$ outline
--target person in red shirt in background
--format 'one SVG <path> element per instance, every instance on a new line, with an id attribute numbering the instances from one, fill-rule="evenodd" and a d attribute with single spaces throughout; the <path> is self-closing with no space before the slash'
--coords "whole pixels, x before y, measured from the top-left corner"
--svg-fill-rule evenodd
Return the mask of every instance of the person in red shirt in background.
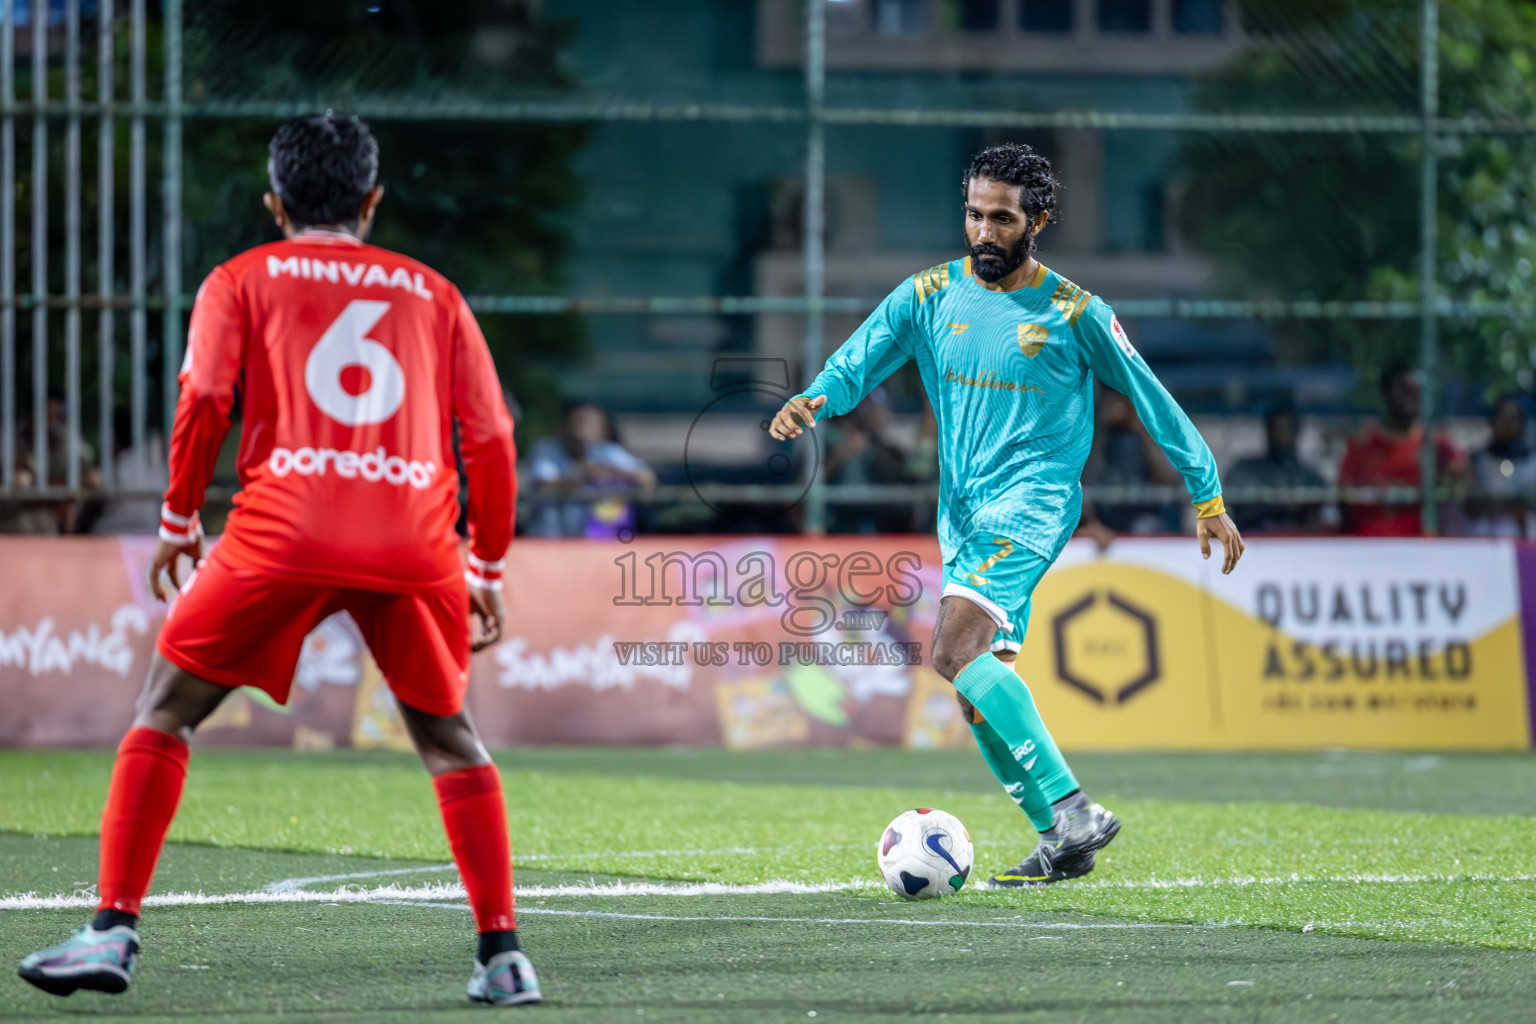
<path id="1" fill-rule="evenodd" d="M 169 459 L 170 476 L 149 583 L 157 598 L 178 585 L 177 560 L 186 555 L 195 567 L 167 616 L 131 728 L 119 747 L 102 822 L 99 913 L 68 941 L 23 959 L 20 976 L 47 992 L 126 991 L 139 950 L 138 915 L 183 788 L 192 733 L 236 686 L 253 685 L 286 704 L 303 638 L 322 620 L 343 609 L 354 618 L 398 702 L 400 713 L 434 783 L 442 816 L 480 936 L 468 992 L 472 1001 L 501 1005 L 540 1002 L 539 984 L 515 931 L 510 844 L 500 778 L 464 707 L 470 653 L 498 640 L 506 616 L 499 577 L 514 530 L 515 456 L 510 419 L 485 340 L 457 288 L 421 262 L 365 244 L 381 197 L 377 141 L 361 120 L 327 114 L 284 124 L 271 141 L 265 204 L 286 239 L 254 248 L 215 268 L 200 288 L 191 318 Z M 206 558 L 198 514 L 238 396 L 243 423 L 238 460 L 241 488 L 221 542 Z M 470 549 L 467 569 L 459 553 L 455 428 L 469 490 Z M 480 619 L 479 636 L 471 636 L 471 611 Z"/>
<path id="2" fill-rule="evenodd" d="M 1340 465 L 1338 483 L 1342 487 L 1419 487 L 1421 482 L 1420 454 L 1425 431 L 1419 421 L 1422 404 L 1422 385 L 1419 371 L 1404 365 L 1396 365 L 1383 372 L 1380 386 L 1387 414 L 1381 422 L 1369 424 L 1351 440 Z M 1366 536 L 1402 537 L 1423 535 L 1420 503 L 1409 504 L 1344 504 L 1345 532 Z M 1443 434 L 1434 437 L 1439 482 L 1453 481 L 1465 475 L 1468 460 Z"/>

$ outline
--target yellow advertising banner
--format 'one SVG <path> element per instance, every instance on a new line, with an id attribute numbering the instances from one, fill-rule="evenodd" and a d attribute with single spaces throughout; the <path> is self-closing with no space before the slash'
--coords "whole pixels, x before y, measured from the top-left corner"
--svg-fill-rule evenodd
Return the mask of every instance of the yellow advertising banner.
<path id="1" fill-rule="evenodd" d="M 1036 592 L 1019 666 L 1057 740 L 1071 749 L 1530 748 L 1531 729 L 1525 651 L 1536 648 L 1536 548 L 1498 540 L 1254 539 L 1235 574 L 1221 576 L 1219 558 L 1203 562 L 1193 538 L 1126 539 L 1101 552 L 1088 542 L 1071 543 Z M 631 544 L 520 540 L 510 552 L 507 629 L 501 643 L 473 659 L 467 702 L 488 743 L 668 743 L 735 747 L 897 745 L 926 749 L 974 745 L 949 684 L 933 670 L 930 643 L 940 604 L 941 559 L 931 537 L 637 537 Z M 111 745 L 128 726 L 164 609 L 144 590 L 153 538 L 0 538 L 0 746 Z M 320 624 L 305 641 L 285 707 L 254 690 L 235 694 L 199 732 L 203 744 L 408 748 L 409 743 L 390 690 L 351 619 L 339 614 Z"/>
<path id="2" fill-rule="evenodd" d="M 1075 542 L 1038 588 L 1019 666 L 1057 740 L 1067 749 L 1290 749 L 1334 746 L 1409 749 L 1521 749 L 1531 744 L 1516 562 L 1511 546 L 1501 541 L 1276 540 L 1254 543 L 1233 576 L 1221 577 L 1217 557 L 1203 563 L 1192 540 L 1122 540 L 1103 554 Z"/>

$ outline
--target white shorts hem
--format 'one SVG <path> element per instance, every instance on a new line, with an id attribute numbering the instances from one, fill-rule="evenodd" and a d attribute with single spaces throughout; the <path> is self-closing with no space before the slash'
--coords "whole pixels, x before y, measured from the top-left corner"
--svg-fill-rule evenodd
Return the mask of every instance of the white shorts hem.
<path id="1" fill-rule="evenodd" d="M 1014 628 L 1008 617 L 1007 612 L 998 604 L 974 589 L 955 582 L 945 583 L 941 596 L 946 597 L 953 596 L 967 599 L 981 607 L 997 624 L 1000 631 L 1012 632 Z"/>

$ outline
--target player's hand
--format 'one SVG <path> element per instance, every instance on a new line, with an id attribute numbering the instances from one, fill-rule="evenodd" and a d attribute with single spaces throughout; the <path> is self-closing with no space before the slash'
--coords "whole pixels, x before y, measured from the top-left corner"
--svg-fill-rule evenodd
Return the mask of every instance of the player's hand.
<path id="1" fill-rule="evenodd" d="M 205 539 L 199 530 L 194 540 L 187 544 L 179 545 L 163 540 L 158 541 L 148 569 L 148 581 L 150 590 L 156 599 L 166 603 L 171 595 L 182 590 L 179 575 L 179 558 L 184 555 L 191 560 L 194 570 L 202 562 L 205 552 Z M 168 577 L 170 585 L 169 591 L 162 581 L 162 575 Z"/>
<path id="2" fill-rule="evenodd" d="M 774 417 L 769 432 L 774 439 L 782 441 L 800 436 L 804 428 L 808 427 L 814 429 L 817 413 L 826 404 L 826 396 L 822 395 L 808 400 L 801 396 L 797 396 L 789 400 Z"/>
<path id="3" fill-rule="evenodd" d="M 478 621 L 478 628 L 472 634 L 472 652 L 478 652 L 500 641 L 506 616 L 504 599 L 501 591 L 469 586 L 468 591 L 471 611 Z"/>
<path id="4" fill-rule="evenodd" d="M 1209 559 L 1211 555 L 1210 539 L 1214 537 L 1220 541 L 1224 549 L 1222 575 L 1231 574 L 1246 549 L 1237 527 L 1226 513 L 1213 517 L 1197 519 L 1197 535 L 1203 559 Z"/>

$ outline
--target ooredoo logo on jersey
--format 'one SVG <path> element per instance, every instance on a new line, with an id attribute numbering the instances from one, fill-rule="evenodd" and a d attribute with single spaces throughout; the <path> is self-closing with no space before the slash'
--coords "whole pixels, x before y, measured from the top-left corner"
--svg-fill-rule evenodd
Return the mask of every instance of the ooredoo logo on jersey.
<path id="1" fill-rule="evenodd" d="M 419 490 L 426 490 L 436 477 L 437 465 L 431 461 L 407 460 L 397 455 L 389 455 L 381 445 L 376 451 L 363 453 L 327 448 L 316 448 L 305 446 L 295 450 L 279 447 L 273 449 L 267 464 L 275 476 L 286 477 L 292 472 L 302 476 L 325 476 L 329 471 L 345 479 L 360 479 L 370 482 L 382 482 L 397 486 L 408 485 Z"/>

